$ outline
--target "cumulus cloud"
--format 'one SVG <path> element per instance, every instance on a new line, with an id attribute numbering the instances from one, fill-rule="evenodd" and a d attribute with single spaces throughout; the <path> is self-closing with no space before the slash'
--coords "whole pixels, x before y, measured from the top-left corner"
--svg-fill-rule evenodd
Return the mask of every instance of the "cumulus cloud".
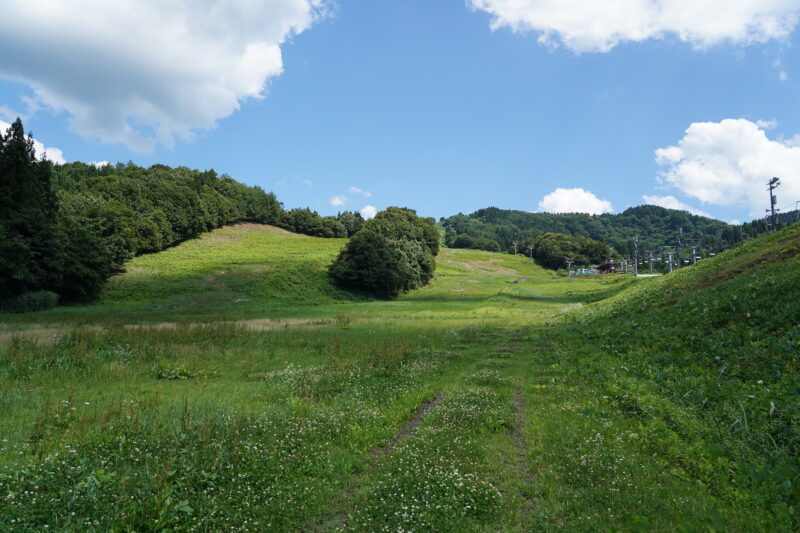
<path id="1" fill-rule="evenodd" d="M 610 202 L 599 198 L 589 191 L 579 188 L 558 188 L 543 198 L 538 205 L 540 210 L 551 213 L 585 213 L 594 215 L 614 211 Z"/>
<path id="2" fill-rule="evenodd" d="M 692 214 L 711 218 L 711 215 L 701 210 L 682 202 L 673 196 L 650 196 L 646 195 L 642 197 L 646 204 L 658 206 L 671 209 L 686 211 Z"/>
<path id="3" fill-rule="evenodd" d="M 727 119 L 720 122 L 693 123 L 685 132 L 684 136 L 676 145 L 656 150 L 656 161 L 665 168 L 660 177 L 661 181 L 673 186 L 685 194 L 704 203 L 722 206 L 743 206 L 749 209 L 750 216 L 762 217 L 768 205 L 766 182 L 774 176 L 781 177 L 782 184 L 778 191 L 779 196 L 793 202 L 800 197 L 800 147 L 792 140 L 771 140 L 759 125 L 744 119 Z"/>
<path id="4" fill-rule="evenodd" d="M 365 220 L 371 219 L 375 217 L 377 213 L 377 209 L 371 205 L 365 205 L 360 211 L 360 213 Z"/>
<path id="5" fill-rule="evenodd" d="M 137 150 L 148 151 L 158 142 L 170 147 L 176 139 L 191 139 L 195 131 L 212 128 L 218 120 L 236 111 L 245 98 L 263 98 L 266 82 L 283 71 L 281 44 L 310 27 L 324 13 L 326 0 L 171 0 L 167 2 L 155 0 L 75 0 L 67 3 L 48 0 L 9 0 L 3 3 L 3 15 L 0 19 L 0 77 L 30 85 L 38 105 L 69 113 L 72 128 L 80 134 L 107 142 L 124 143 Z"/>
<path id="6" fill-rule="evenodd" d="M 335 195 L 329 199 L 331 200 L 329 201 L 330 205 L 338 207 L 346 205 L 347 199 L 345 196 L 341 195 Z"/>
<path id="7" fill-rule="evenodd" d="M 36 154 L 39 159 L 44 159 L 45 157 L 56 164 L 62 164 L 66 163 L 62 150 L 54 147 L 45 147 L 43 143 L 34 138 L 34 147 Z M 11 124 L 0 120 L 0 134 L 5 134 Z"/>
<path id="8" fill-rule="evenodd" d="M 352 194 L 359 194 L 366 198 L 370 198 L 372 195 L 372 193 L 368 191 L 362 189 L 358 187 L 352 186 L 354 187 L 350 187 L 349 192 Z"/>
<path id="9" fill-rule="evenodd" d="M 698 48 L 705 48 L 724 41 L 746 44 L 786 38 L 797 25 L 800 6 L 792 0 L 665 0 L 467 0 L 472 9 L 485 11 L 492 16 L 492 28 L 508 27 L 514 31 L 535 31 L 540 42 L 547 45 L 561 44 L 576 52 L 607 52 L 622 42 L 635 42 L 673 36 Z"/>

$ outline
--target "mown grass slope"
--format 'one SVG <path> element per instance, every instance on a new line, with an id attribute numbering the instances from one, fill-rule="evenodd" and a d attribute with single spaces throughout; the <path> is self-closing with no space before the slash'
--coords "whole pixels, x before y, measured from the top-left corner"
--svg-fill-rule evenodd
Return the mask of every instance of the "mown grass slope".
<path id="1" fill-rule="evenodd" d="M 618 280 L 604 282 L 599 293 L 596 280 L 568 283 L 523 257 L 469 250 L 442 250 L 439 257 L 435 279 L 429 286 L 388 302 L 341 290 L 333 285 L 326 271 L 346 240 L 307 237 L 269 226 L 250 224 L 239 224 L 217 230 L 163 252 L 137 257 L 126 265 L 126 272 L 112 277 L 97 303 L 86 306 L 64 307 L 45 313 L 0 316 L 0 332 L 33 329 L 43 325 L 112 325 L 141 323 L 212 322 L 271 318 L 317 321 L 343 315 L 346 319 L 378 321 L 420 320 L 456 323 L 464 319 L 490 321 L 507 326 L 523 324 L 559 313 L 566 302 L 579 303 L 602 297 L 607 291 L 616 292 L 625 285 Z"/>
<path id="2" fill-rule="evenodd" d="M 212 255 L 200 240 L 175 291 L 161 277 L 185 256 L 154 256 L 141 271 L 131 268 L 95 307 L 6 318 L 0 350 L 0 530 L 262 531 L 796 531 L 798 527 L 798 295 L 800 228 L 791 228 L 662 278 L 637 280 L 622 276 L 588 279 L 557 278 L 521 257 L 474 251 L 443 250 L 434 283 L 394 301 L 364 301 L 330 292 L 317 275 L 337 251 L 315 249 L 316 238 L 272 248 L 269 228 L 232 228 L 236 231 L 261 233 L 262 244 L 234 254 L 224 245 Z M 260 261 L 276 265 L 285 248 L 297 245 L 297 264 L 318 253 L 301 275 L 319 281 L 317 297 L 307 299 L 289 290 L 236 292 L 223 276 L 219 289 L 204 279 L 222 270 L 239 272 L 249 287 L 261 286 Z M 172 302 L 169 310 L 149 311 L 159 301 Z M 56 332 L 45 339 L 35 333 L 44 326 Z M 268 328 L 253 327 L 265 317 L 275 319 Z M 205 300 L 206 311 L 192 313 Z"/>

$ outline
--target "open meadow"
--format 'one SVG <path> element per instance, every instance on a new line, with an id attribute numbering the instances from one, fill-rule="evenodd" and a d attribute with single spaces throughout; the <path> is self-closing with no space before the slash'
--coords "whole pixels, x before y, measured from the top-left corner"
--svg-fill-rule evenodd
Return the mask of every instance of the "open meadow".
<path id="1" fill-rule="evenodd" d="M 479 251 L 442 249 L 432 285 L 387 302 L 334 288 L 324 271 L 346 241 L 299 236 L 270 226 L 243 224 L 223 228 L 159 253 L 137 257 L 111 279 L 96 304 L 0 317 L 0 531 L 551 531 L 796 531 L 800 524 L 800 411 L 798 381 L 800 342 L 800 226 L 796 225 L 662 278 L 636 279 L 629 276 L 562 278 L 523 257 Z"/>

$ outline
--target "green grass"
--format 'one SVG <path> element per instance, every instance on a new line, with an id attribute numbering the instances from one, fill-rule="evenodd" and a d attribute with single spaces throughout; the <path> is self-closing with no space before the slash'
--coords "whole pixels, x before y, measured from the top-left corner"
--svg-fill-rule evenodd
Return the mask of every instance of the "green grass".
<path id="1" fill-rule="evenodd" d="M 242 224 L 221 229 L 160 253 L 137 257 L 126 266 L 126 272 L 112 278 L 96 305 L 65 307 L 34 314 L 0 315 L 0 334 L 8 338 L 14 331 L 33 330 L 52 337 L 52 329 L 85 325 L 94 327 L 154 323 L 200 323 L 260 319 L 318 321 L 344 315 L 353 321 L 392 322 L 425 320 L 427 324 L 458 325 L 465 320 L 498 323 L 506 327 L 530 323 L 532 316 L 537 320 L 558 314 L 567 305 L 592 301 L 621 290 L 627 283 L 619 278 L 612 281 L 554 279 L 554 273 L 532 264 L 525 257 L 466 250 L 442 250 L 435 279 L 428 287 L 387 302 L 340 290 L 331 284 L 325 269 L 335 258 L 345 241 L 341 239 L 323 239 L 296 235 L 273 227 Z"/>
<path id="2" fill-rule="evenodd" d="M 335 290 L 323 273 L 344 242 L 295 236 L 267 227 L 241 226 L 223 229 L 160 254 L 135 258 L 126 273 L 114 278 L 98 304 L 0 318 L 0 531 L 219 531 L 606 531 L 794 531 L 798 529 L 800 418 L 797 355 L 800 351 L 800 228 L 791 228 L 662 278 L 638 280 L 622 276 L 562 279 L 523 258 L 477 251 L 442 250 L 433 284 L 393 301 L 377 301 Z"/>

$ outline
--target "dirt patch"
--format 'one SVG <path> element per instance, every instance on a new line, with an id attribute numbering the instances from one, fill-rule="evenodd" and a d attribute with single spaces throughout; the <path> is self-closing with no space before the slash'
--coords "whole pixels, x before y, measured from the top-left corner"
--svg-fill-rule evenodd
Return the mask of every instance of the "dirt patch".
<path id="1" fill-rule="evenodd" d="M 466 261 L 459 261 L 448 259 L 444 259 L 442 263 L 460 268 L 468 272 L 477 272 L 504 275 L 517 275 L 518 272 L 507 267 L 500 266 L 498 263 L 503 260 L 497 259 Z"/>
<path id="2" fill-rule="evenodd" d="M 382 457 L 395 448 L 399 441 L 413 434 L 423 420 L 425 415 L 437 404 L 444 398 L 443 393 L 439 393 L 432 398 L 422 403 L 410 420 L 408 420 L 401 430 L 390 439 L 386 444 L 372 449 L 369 453 L 374 458 Z"/>

